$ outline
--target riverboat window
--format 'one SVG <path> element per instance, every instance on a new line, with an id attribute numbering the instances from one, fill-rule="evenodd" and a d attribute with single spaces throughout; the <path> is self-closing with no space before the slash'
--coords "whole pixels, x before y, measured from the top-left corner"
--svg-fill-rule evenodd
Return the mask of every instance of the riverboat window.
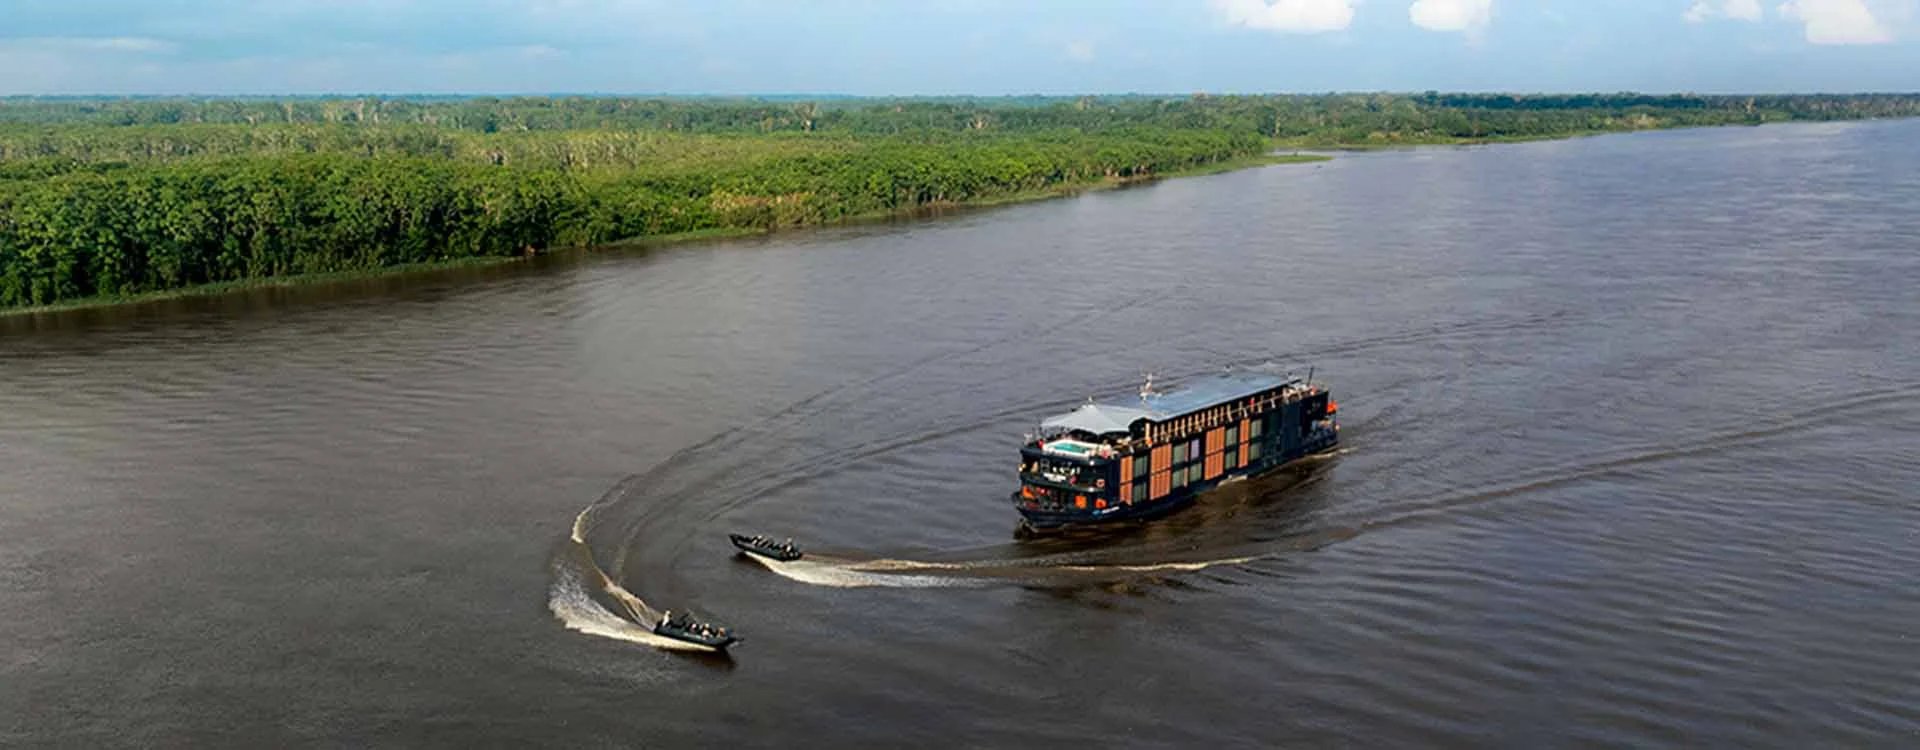
<path id="1" fill-rule="evenodd" d="M 1225 442 L 1229 447 L 1239 442 L 1239 428 L 1236 424 L 1225 428 Z"/>
<path id="2" fill-rule="evenodd" d="M 1132 463 L 1133 467 L 1133 479 L 1139 479 L 1149 476 L 1151 469 L 1151 461 L 1148 455 L 1143 454 L 1135 457 Z"/>
<path id="3" fill-rule="evenodd" d="M 1264 419 L 1254 419 L 1249 423 L 1248 432 L 1248 439 L 1250 442 L 1257 439 L 1261 436 L 1263 431 Z"/>
<path id="4" fill-rule="evenodd" d="M 1030 485 L 1023 489 L 1023 494 L 1033 499 L 1041 506 L 1047 508 L 1058 508 L 1064 500 L 1064 493 L 1052 488 Z"/>
<path id="5" fill-rule="evenodd" d="M 1204 455 L 1203 451 L 1203 447 L 1201 439 L 1196 437 L 1188 444 L 1190 456 L 1197 460 Z"/>
<path id="6" fill-rule="evenodd" d="M 1258 441 L 1248 444 L 1248 457 L 1249 463 L 1256 461 L 1262 456 L 1261 445 Z"/>
<path id="7" fill-rule="evenodd" d="M 1133 482 L 1132 497 L 1133 501 L 1138 502 L 1148 499 L 1150 490 L 1149 481 L 1144 479 Z"/>
<path id="8" fill-rule="evenodd" d="M 1023 463 L 1023 469 L 1031 474 L 1052 474 L 1070 475 L 1079 474 L 1087 470 L 1086 464 L 1062 458 L 1042 458 Z"/>
<path id="9" fill-rule="evenodd" d="M 1188 484 L 1188 478 L 1186 469 L 1177 469 L 1172 472 L 1171 477 L 1172 487 L 1176 489 L 1184 487 Z"/>
<path id="10" fill-rule="evenodd" d="M 1224 466 L 1226 470 L 1232 470 L 1238 468 L 1239 464 L 1239 450 L 1230 447 L 1224 454 Z"/>
<path id="11" fill-rule="evenodd" d="M 1185 463 L 1189 457 L 1187 444 L 1181 443 L 1173 446 L 1172 453 L 1172 464 L 1178 464 Z"/>

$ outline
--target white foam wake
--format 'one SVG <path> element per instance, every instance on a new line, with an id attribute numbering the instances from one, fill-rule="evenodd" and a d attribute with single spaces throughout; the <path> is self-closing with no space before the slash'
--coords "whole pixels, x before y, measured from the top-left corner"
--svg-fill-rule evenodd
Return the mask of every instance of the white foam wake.
<path id="1" fill-rule="evenodd" d="M 576 516 L 569 549 L 555 560 L 553 584 L 550 589 L 549 609 L 564 626 L 577 632 L 671 650 L 708 652 L 715 649 L 658 635 L 639 623 L 655 622 L 661 615 L 642 600 L 613 581 L 594 562 L 584 538 L 587 518 L 593 508 L 589 507 Z M 600 591 L 625 610 L 625 616 L 609 609 L 593 596 L 592 591 Z"/>
<path id="2" fill-rule="evenodd" d="M 1066 572 L 1080 576 L 1105 574 L 1128 575 L 1162 572 L 1193 572 L 1213 567 L 1244 564 L 1262 558 L 1258 555 L 1206 561 L 1119 565 L 1006 563 L 982 562 L 946 563 L 891 559 L 851 562 L 806 558 L 784 562 L 756 555 L 747 555 L 773 572 L 791 580 L 812 585 L 842 588 L 882 587 L 921 588 L 978 587 L 998 582 L 1044 580 L 1049 573 Z"/>
<path id="3" fill-rule="evenodd" d="M 804 559 L 783 562 L 757 555 L 747 555 L 777 574 L 792 580 L 812 585 L 840 588 L 884 587 L 903 588 L 935 588 L 980 585 L 977 581 L 945 576 L 903 574 L 864 570 L 855 565 Z"/>
<path id="4" fill-rule="evenodd" d="M 1173 562 L 1131 565 L 1056 565 L 1056 569 L 1095 573 L 1107 571 L 1130 573 L 1176 572 L 1194 572 L 1214 567 L 1246 564 L 1266 556 L 1255 555 L 1216 560 L 1192 562 Z"/>

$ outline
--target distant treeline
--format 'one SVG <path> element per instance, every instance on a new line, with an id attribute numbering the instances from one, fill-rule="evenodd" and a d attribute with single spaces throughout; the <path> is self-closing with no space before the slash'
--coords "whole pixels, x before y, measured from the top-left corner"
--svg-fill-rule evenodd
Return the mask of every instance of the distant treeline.
<path id="1" fill-rule="evenodd" d="M 557 130 L 659 130 L 689 133 L 830 132 L 869 135 L 938 131 L 1103 130 L 1141 126 L 1250 132 L 1276 138 L 1307 138 L 1326 144 L 1387 140 L 1550 136 L 1595 130 L 1900 116 L 1920 114 L 1920 94 L 1802 95 L 1735 96 L 1612 94 L 1547 95 L 1427 94 L 1358 94 L 1159 97 L 1137 96 L 778 100 L 707 98 L 532 97 L 500 98 L 91 99 L 0 97 L 0 123 L 107 126 L 201 124 L 417 125 L 480 133 Z"/>
<path id="2" fill-rule="evenodd" d="M 272 99 L 267 100 L 0 98 L 0 307 L 35 305 L 96 296 L 119 296 L 207 283 L 529 252 L 651 235 L 815 224 L 939 203 L 966 203 L 1194 168 L 1259 154 L 1277 145 L 1336 146 L 1532 138 L 1648 128 L 1920 115 L 1920 96 L 1518 96 L 1430 94 L 1386 95 L 771 100 L 594 98 Z"/>

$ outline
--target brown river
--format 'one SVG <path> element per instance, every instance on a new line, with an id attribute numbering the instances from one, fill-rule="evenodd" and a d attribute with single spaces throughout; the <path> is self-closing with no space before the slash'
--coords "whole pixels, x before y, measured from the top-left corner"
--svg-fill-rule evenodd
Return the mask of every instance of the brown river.
<path id="1" fill-rule="evenodd" d="M 0 746 L 1067 746 L 1912 746 L 1920 736 L 1920 120 L 1661 132 L 1520 145 L 1357 154 L 941 217 L 674 247 L 565 254 L 520 264 L 0 320 Z M 1149 370 L 1164 380 L 1242 366 L 1312 372 L 1341 402 L 1343 448 L 1335 455 L 1217 491 L 1170 519 L 1094 537 L 1014 539 L 1017 444 L 1037 420 L 1093 397 L 1125 397 Z M 634 620 L 671 608 L 732 626 L 747 640 L 719 659 L 666 648 Z M 788 566 L 739 559 L 724 536 L 732 530 L 791 536 L 812 554 Z"/>

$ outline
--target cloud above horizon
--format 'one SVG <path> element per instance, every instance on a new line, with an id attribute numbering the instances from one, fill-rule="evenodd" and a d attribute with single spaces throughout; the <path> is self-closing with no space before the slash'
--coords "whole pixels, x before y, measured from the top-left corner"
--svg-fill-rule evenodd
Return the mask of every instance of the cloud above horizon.
<path id="1" fill-rule="evenodd" d="M 1432 31 L 1453 32 L 1470 31 L 1484 27 L 1491 22 L 1492 10 L 1492 0 L 1415 0 L 1409 8 L 1409 18 L 1413 24 Z"/>
<path id="2" fill-rule="evenodd" d="M 1896 36 L 1886 19 L 1912 17 L 1915 0 L 1784 0 L 1775 9 L 1780 20 L 1801 23 L 1805 42 L 1815 45 L 1874 45 L 1892 43 Z M 1695 0 L 1681 16 L 1687 23 L 1697 24 L 1721 19 L 1761 23 L 1766 14 L 1760 0 Z"/>
<path id="3" fill-rule="evenodd" d="M 1805 38 L 1809 43 L 1821 45 L 1867 45 L 1884 44 L 1893 41 L 1893 34 L 1872 11 L 1864 0 L 1788 0 L 1778 7 L 1781 17 L 1802 22 L 1805 27 Z"/>
<path id="4" fill-rule="evenodd" d="M 1756 22 L 1763 20 L 1764 11 L 1759 0 L 1722 0 L 1717 4 L 1711 0 L 1696 0 L 1693 4 L 1683 15 L 1684 20 L 1694 24 L 1718 18 Z"/>
<path id="5" fill-rule="evenodd" d="M 1342 30 L 1349 27 L 1355 15 L 1354 0 L 1211 0 L 1215 9 L 1228 23 L 1254 29 L 1296 33 L 1317 33 Z"/>

